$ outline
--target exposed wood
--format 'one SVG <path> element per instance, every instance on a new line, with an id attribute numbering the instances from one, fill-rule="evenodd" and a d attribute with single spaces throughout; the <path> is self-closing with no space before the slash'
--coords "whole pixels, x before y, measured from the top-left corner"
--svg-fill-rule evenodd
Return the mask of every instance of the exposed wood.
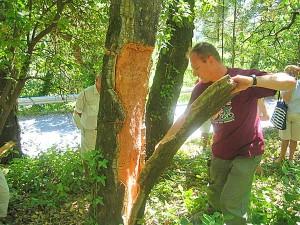
<path id="1" fill-rule="evenodd" d="M 103 205 L 97 205 L 95 210 L 91 210 L 98 224 L 105 225 L 128 224 L 132 205 L 136 198 L 139 188 L 136 181 L 144 161 L 144 157 L 145 147 L 143 143 L 145 138 L 144 132 L 142 132 L 144 116 L 146 96 L 148 88 L 149 71 L 151 67 L 151 55 L 154 48 L 156 33 L 161 2 L 160 0 L 149 1 L 147 0 L 112 0 L 110 8 L 110 19 L 105 44 L 106 52 L 103 59 L 102 78 L 102 87 L 100 95 L 100 100 L 98 120 L 98 132 L 96 148 L 102 151 L 106 160 L 108 160 L 108 168 L 97 172 L 102 175 L 106 175 L 106 182 L 105 186 L 99 186 L 95 188 L 95 193 L 103 198 Z"/>

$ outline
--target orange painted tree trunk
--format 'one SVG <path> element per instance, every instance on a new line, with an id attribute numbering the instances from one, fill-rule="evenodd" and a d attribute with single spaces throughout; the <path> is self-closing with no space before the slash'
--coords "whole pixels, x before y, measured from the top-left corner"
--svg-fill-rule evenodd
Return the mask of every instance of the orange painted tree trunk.
<path id="1" fill-rule="evenodd" d="M 139 191 L 139 187 L 137 184 L 137 179 L 144 162 L 145 147 L 144 142 L 145 137 L 143 125 L 146 98 L 148 90 L 148 85 L 149 71 L 151 67 L 151 58 L 154 47 L 158 21 L 161 5 L 161 0 L 112 0 L 111 2 L 109 26 L 106 39 L 106 53 L 103 59 L 102 80 L 102 87 L 100 95 L 100 105 L 98 119 L 98 135 L 96 147 L 102 151 L 106 160 L 108 160 L 108 167 L 103 171 L 98 171 L 106 176 L 106 182 L 104 187 L 96 188 L 96 193 L 103 198 L 103 204 L 97 205 L 96 215 L 94 215 L 99 225 L 110 225 L 127 224 L 130 216 L 133 203 Z"/>

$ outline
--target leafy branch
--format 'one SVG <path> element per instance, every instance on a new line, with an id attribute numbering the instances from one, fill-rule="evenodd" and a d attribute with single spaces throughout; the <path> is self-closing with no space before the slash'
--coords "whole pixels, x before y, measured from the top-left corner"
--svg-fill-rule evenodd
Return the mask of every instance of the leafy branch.
<path id="1" fill-rule="evenodd" d="M 57 10 L 55 15 L 53 19 L 44 30 L 43 30 L 34 37 L 32 39 L 30 43 L 29 41 L 28 48 L 28 53 L 31 54 L 32 54 L 33 51 L 35 46 L 42 38 L 48 34 L 56 27 L 58 22 L 61 17 L 61 15 L 64 9 L 64 6 L 69 2 L 67 1 L 63 2 L 62 0 L 58 0 L 57 3 Z"/>

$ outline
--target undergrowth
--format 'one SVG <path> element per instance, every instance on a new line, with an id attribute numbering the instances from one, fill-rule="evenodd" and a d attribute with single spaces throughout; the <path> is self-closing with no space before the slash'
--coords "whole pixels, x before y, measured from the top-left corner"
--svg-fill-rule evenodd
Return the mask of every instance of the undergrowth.
<path id="1" fill-rule="evenodd" d="M 90 206 L 102 204 L 101 196 L 96 197 L 92 195 L 92 188 L 94 184 L 105 185 L 105 177 L 95 173 L 88 178 L 84 176 L 81 156 L 78 152 L 70 150 L 62 152 L 52 150 L 33 158 L 27 158 L 17 159 L 5 169 L 7 181 L 10 188 L 11 196 L 8 216 L 5 220 L 6 224 L 27 225 L 62 224 L 66 225 L 85 224 L 95 224 L 91 218 Z M 211 215 L 206 214 L 207 200 L 208 168 L 207 164 L 210 153 L 199 151 L 201 143 L 195 139 L 184 145 L 175 156 L 171 165 L 154 188 L 147 203 L 144 222 L 145 225 L 191 225 L 191 218 L 195 215 L 201 215 L 201 224 L 212 225 L 223 224 L 222 214 L 218 213 Z M 276 131 L 269 129 L 265 131 L 266 142 L 265 153 L 262 163 L 263 174 L 256 176 L 253 187 L 249 220 L 252 224 L 259 225 L 265 224 L 284 225 L 295 225 L 300 222 L 300 177 L 299 152 L 293 164 L 287 161 L 280 165 L 274 163 L 274 159 L 278 156 L 280 143 Z M 89 163 L 91 171 L 106 167 L 106 162 L 101 155 L 93 154 L 86 158 Z M 95 156 L 100 163 L 94 163 Z"/>

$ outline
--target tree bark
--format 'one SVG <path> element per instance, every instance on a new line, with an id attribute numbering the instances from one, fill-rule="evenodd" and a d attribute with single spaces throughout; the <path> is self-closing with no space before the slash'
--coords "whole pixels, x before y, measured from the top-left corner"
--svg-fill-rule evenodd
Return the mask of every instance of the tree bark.
<path id="1" fill-rule="evenodd" d="M 146 97 L 148 89 L 148 84 L 149 72 L 151 65 L 151 56 L 154 46 L 161 1 L 157 0 L 150 1 L 146 0 L 111 0 L 109 27 L 106 38 L 106 52 L 103 59 L 102 80 L 102 86 L 100 94 L 100 101 L 98 119 L 98 131 L 96 149 L 100 149 L 103 153 L 105 159 L 108 160 L 108 166 L 105 170 L 97 172 L 106 176 L 106 183 L 104 187 L 95 187 L 95 193 L 103 198 L 103 204 L 98 204 L 95 209 L 90 212 L 96 212 L 94 216 L 98 224 L 105 225 L 128 224 L 128 219 L 131 213 L 132 205 L 138 192 L 139 188 L 136 182 L 138 175 L 143 165 L 144 159 L 145 145 L 143 144 L 145 137 L 142 131 Z"/>
<path id="2" fill-rule="evenodd" d="M 234 11 L 233 20 L 232 37 L 232 54 L 231 65 L 233 69 L 235 65 L 235 60 L 236 52 L 235 48 L 236 42 L 236 27 L 237 11 L 237 0 L 234 0 Z"/>
<path id="3" fill-rule="evenodd" d="M 146 160 L 149 159 L 153 152 L 157 143 L 161 140 L 173 123 L 174 119 L 174 114 L 182 86 L 184 74 L 188 64 L 188 60 L 187 56 L 189 48 L 191 47 L 194 27 L 194 10 L 195 0 L 183 0 L 189 4 L 192 15 L 182 18 L 182 23 L 175 22 L 173 17 L 174 12 L 179 13 L 178 0 L 177 0 L 168 8 L 168 18 L 166 22 L 166 27 L 171 28 L 171 38 L 167 43 L 165 48 L 160 51 L 159 57 L 156 68 L 155 74 L 148 98 L 146 109 L 146 115 L 145 119 L 146 127 Z M 144 213 L 146 202 L 146 198 L 141 205 L 137 216 L 138 220 L 142 219 L 144 217 Z"/>
<path id="4" fill-rule="evenodd" d="M 161 140 L 173 123 L 175 110 L 177 102 L 183 82 L 184 73 L 188 65 L 188 60 L 187 56 L 189 47 L 191 47 L 194 25 L 194 20 L 193 15 L 187 18 L 183 18 L 182 24 L 176 23 L 173 18 L 174 13 L 179 13 L 178 2 L 180 0 L 176 0 L 169 9 L 169 15 L 166 26 L 171 28 L 171 38 L 167 44 L 166 49 L 162 49 L 160 52 L 153 82 L 149 95 L 146 112 L 146 156 L 147 160 L 151 156 L 158 141 Z M 190 6 L 191 11 L 193 12 L 195 2 L 192 0 L 185 0 Z"/>

